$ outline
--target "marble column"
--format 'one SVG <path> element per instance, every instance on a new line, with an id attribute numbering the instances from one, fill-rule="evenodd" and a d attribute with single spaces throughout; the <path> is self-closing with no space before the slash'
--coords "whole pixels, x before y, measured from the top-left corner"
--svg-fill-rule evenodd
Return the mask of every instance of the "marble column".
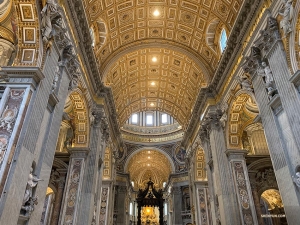
<path id="1" fill-rule="evenodd" d="M 79 210 L 83 210 L 78 206 L 80 205 L 82 186 L 85 167 L 86 156 L 90 150 L 86 148 L 69 148 L 68 150 L 70 154 L 70 159 L 66 185 L 65 187 L 63 203 L 62 210 L 62 214 L 60 218 L 59 224 L 77 224 L 78 218 Z"/>
<path id="2" fill-rule="evenodd" d="M 59 174 L 59 179 L 60 180 L 56 181 L 57 185 L 57 191 L 55 194 L 55 199 L 54 203 L 52 216 L 50 221 L 50 225 L 58 225 L 59 217 L 60 215 L 62 202 L 64 190 L 66 180 L 66 176 L 67 172 L 66 169 L 57 169 L 57 171 Z"/>
<path id="3" fill-rule="evenodd" d="M 99 204 L 100 194 L 97 194 L 101 188 L 102 172 L 101 166 L 105 150 L 108 137 L 108 131 L 107 122 L 105 122 L 105 116 L 103 106 L 97 105 L 93 105 L 91 110 L 93 115 L 90 134 L 90 151 L 86 161 L 86 168 L 84 173 L 83 184 L 81 194 L 82 201 L 80 203 L 80 210 L 78 218 L 78 224 L 89 224 L 93 221 L 94 211 L 97 218 L 97 214 L 100 213 L 98 209 L 97 204 Z"/>
<path id="4" fill-rule="evenodd" d="M 287 69 L 286 61 L 282 57 L 285 53 L 283 52 L 282 45 L 279 34 L 277 22 L 275 18 L 269 17 L 266 29 L 261 31 L 261 35 L 255 43 L 256 46 L 252 46 L 250 56 L 246 58 L 243 68 L 245 72 L 251 75 L 254 91 L 266 137 L 274 170 L 278 184 L 279 189 L 285 208 L 286 217 L 289 224 L 297 224 L 299 220 L 300 200 L 300 193 L 293 181 L 292 176 L 294 176 L 300 162 L 298 131 L 295 130 L 299 128 L 299 96 L 295 96 L 296 89 L 292 84 L 288 84 Z M 266 89 L 266 79 L 262 79 L 268 75 L 271 80 L 274 76 L 274 82 L 277 89 L 277 93 L 270 94 Z M 262 62 L 265 62 L 267 66 L 263 67 Z"/>
<path id="5" fill-rule="evenodd" d="M 201 125 L 206 128 L 209 135 L 209 140 L 211 153 L 213 164 L 213 173 L 212 175 L 214 187 L 215 200 L 215 212 L 216 224 L 220 224 L 219 223 L 228 225 L 235 224 L 242 224 L 241 219 L 239 213 L 239 209 L 236 194 L 233 190 L 234 190 L 233 179 L 231 171 L 226 154 L 226 146 L 224 134 L 221 124 L 220 120 L 222 113 L 215 106 L 211 106 L 206 112 Z"/>
<path id="6" fill-rule="evenodd" d="M 258 223 L 254 203 L 251 190 L 249 178 L 247 169 L 245 161 L 245 156 L 248 152 L 245 150 L 227 150 L 226 153 L 228 157 L 230 165 L 234 180 L 235 192 L 237 196 L 239 208 L 241 219 L 245 224 L 250 224 L 257 225 Z"/>
<path id="7" fill-rule="evenodd" d="M 259 196 L 256 184 L 256 175 L 257 171 L 248 171 L 248 172 L 250 183 L 251 188 L 252 192 L 253 199 L 256 212 L 258 223 L 260 225 L 264 225 L 264 222 L 262 218 L 262 213 L 260 203 L 260 196 Z"/>

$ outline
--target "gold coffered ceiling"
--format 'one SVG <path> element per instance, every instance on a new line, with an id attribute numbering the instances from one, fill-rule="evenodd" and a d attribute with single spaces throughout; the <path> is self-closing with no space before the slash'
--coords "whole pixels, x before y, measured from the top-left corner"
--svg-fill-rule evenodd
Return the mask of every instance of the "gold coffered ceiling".
<path id="1" fill-rule="evenodd" d="M 199 67 L 195 62 L 185 55 L 175 51 L 167 49 L 153 48 L 148 48 L 129 53 L 118 59 L 110 68 L 105 80 L 106 85 L 111 86 L 113 93 L 117 111 L 120 123 L 123 124 L 129 117 L 134 112 L 149 110 L 156 110 L 166 112 L 173 116 L 182 126 L 186 125 L 200 88 L 206 86 L 209 78 L 204 76 Z M 153 62 L 154 57 L 157 61 Z"/>
<path id="2" fill-rule="evenodd" d="M 84 3 L 90 25 L 94 32 L 95 42 L 94 50 L 99 64 L 103 82 L 112 88 L 120 126 L 129 118 L 132 113 L 145 110 L 159 110 L 170 114 L 181 124 L 184 130 L 187 125 L 200 88 L 208 85 L 216 68 L 221 55 L 219 44 L 220 33 L 223 28 L 228 32 L 232 28 L 243 1 L 239 0 L 85 0 Z M 158 61 L 154 64 L 151 60 L 155 56 Z"/>
<path id="3" fill-rule="evenodd" d="M 172 167 L 170 162 L 167 157 L 163 154 L 156 150 L 150 149 L 146 149 L 148 150 L 143 150 L 137 153 L 130 158 L 128 164 L 126 170 L 130 175 L 130 179 L 135 182 L 135 188 L 139 187 L 140 188 L 145 188 L 143 187 L 149 180 L 150 176 L 154 183 L 162 188 L 163 182 L 167 182 L 168 178 L 172 171 Z"/>
<path id="4" fill-rule="evenodd" d="M 220 52 L 216 50 L 215 46 L 210 45 L 214 37 L 214 32 L 211 32 L 209 27 L 216 29 L 215 34 L 219 33 L 223 26 L 227 31 L 232 28 L 239 10 L 243 1 L 241 0 L 101 0 L 90 1 L 86 0 L 85 5 L 90 24 L 97 34 L 99 27 L 99 22 L 105 21 L 108 32 L 105 43 L 95 46 L 95 52 L 102 66 L 107 58 L 118 51 L 122 50 L 124 46 L 134 43 L 139 44 L 154 41 L 159 42 L 166 41 L 175 45 L 186 47 L 205 60 L 204 64 L 210 65 L 212 69 L 215 69 L 220 56 Z M 219 45 L 215 41 L 214 45 Z"/>

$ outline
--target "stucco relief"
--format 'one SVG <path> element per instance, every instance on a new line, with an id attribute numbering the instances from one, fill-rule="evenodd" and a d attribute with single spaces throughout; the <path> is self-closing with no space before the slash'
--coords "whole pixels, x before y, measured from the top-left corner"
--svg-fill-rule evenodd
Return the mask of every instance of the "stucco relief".
<path id="1" fill-rule="evenodd" d="M 68 192 L 67 197 L 67 201 L 65 214 L 64 223 L 65 225 L 74 224 L 74 215 L 76 208 L 76 204 L 78 196 L 79 180 L 80 180 L 81 170 L 82 165 L 83 161 L 82 159 L 78 159 L 74 161 L 74 162 L 71 174 L 69 178 Z"/>
<path id="2" fill-rule="evenodd" d="M 208 214 L 207 210 L 208 212 L 207 206 L 207 202 L 206 202 L 207 200 L 205 194 L 205 189 L 198 189 L 199 200 L 200 210 L 200 220 L 202 225 L 207 225 L 208 223 L 207 212 Z"/>
<path id="3" fill-rule="evenodd" d="M 232 162 L 233 170 L 235 174 L 235 181 L 238 192 L 239 201 L 241 206 L 240 208 L 243 216 L 244 223 L 248 225 L 250 225 L 254 224 L 253 217 L 252 219 L 252 214 L 250 206 L 250 199 L 249 194 L 247 188 L 246 181 L 244 173 L 243 164 L 240 162 Z"/>
<path id="4" fill-rule="evenodd" d="M 13 131 L 15 127 L 15 123 L 18 115 L 19 109 L 23 99 L 25 91 L 25 89 L 10 89 L 9 94 L 7 95 L 9 95 L 0 118 L 0 165 L 1 165 L 6 153 L 10 138 Z"/>
<path id="5" fill-rule="evenodd" d="M 107 202 L 108 194 L 108 188 L 103 188 L 102 191 L 101 198 L 100 211 L 99 224 L 101 225 L 105 225 L 106 215 Z"/>

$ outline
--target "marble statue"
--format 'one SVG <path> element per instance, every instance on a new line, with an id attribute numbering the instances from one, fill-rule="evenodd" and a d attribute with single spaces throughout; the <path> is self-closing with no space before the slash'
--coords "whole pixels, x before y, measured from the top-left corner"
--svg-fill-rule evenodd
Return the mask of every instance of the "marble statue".
<path id="1" fill-rule="evenodd" d="M 58 86 L 58 83 L 60 75 L 59 67 L 57 67 L 55 73 L 51 89 L 51 93 L 54 93 L 56 90 Z"/>
<path id="2" fill-rule="evenodd" d="M 222 115 L 220 119 L 220 121 L 222 128 L 225 128 L 227 120 L 228 120 L 227 112 L 228 110 L 228 104 L 226 103 L 223 104 L 223 109 L 220 111 L 222 111 Z"/>
<path id="3" fill-rule="evenodd" d="M 43 38 L 43 42 L 48 43 L 52 35 L 52 25 L 51 21 L 53 17 L 56 17 L 59 13 L 57 7 L 57 5 L 54 0 L 47 0 L 46 3 L 41 12 L 42 19 L 41 24 L 41 29 Z"/>
<path id="4" fill-rule="evenodd" d="M 292 6 L 293 0 L 282 0 L 282 7 L 279 11 L 279 14 L 282 15 L 283 18 L 282 19 L 280 22 L 280 28 L 283 29 L 284 35 L 285 36 L 292 31 L 291 26 L 291 22 L 290 22 L 293 17 L 293 4 Z"/>
<path id="5" fill-rule="evenodd" d="M 251 82 L 249 78 L 246 74 L 242 74 L 244 75 L 237 77 L 238 82 L 239 82 L 242 89 L 248 91 L 253 92 L 253 88 Z"/>
<path id="6" fill-rule="evenodd" d="M 299 188 L 300 186 L 300 172 L 298 172 L 294 175 L 296 176 L 292 176 L 294 184 L 295 183 Z"/>
<path id="7" fill-rule="evenodd" d="M 271 69 L 270 68 L 265 62 L 262 62 L 262 66 L 265 73 L 265 82 L 268 84 L 270 84 L 274 82 L 274 81 Z"/>
<path id="8" fill-rule="evenodd" d="M 266 88 L 270 99 L 271 98 L 276 94 L 277 89 L 276 89 L 274 80 L 272 72 L 270 68 L 267 64 L 266 62 L 262 62 L 261 65 L 261 66 L 258 71 L 258 74 L 264 77 L 265 85 Z"/>
<path id="9" fill-rule="evenodd" d="M 39 181 L 42 181 L 42 179 L 40 179 L 36 176 L 32 174 L 33 170 L 31 167 L 30 172 L 28 178 L 27 184 L 25 192 L 23 199 L 22 205 L 21 209 L 25 211 L 26 213 L 26 214 L 30 216 L 31 213 L 34 209 L 34 205 L 36 205 L 37 204 L 38 196 L 33 196 L 33 188 L 36 187 Z"/>

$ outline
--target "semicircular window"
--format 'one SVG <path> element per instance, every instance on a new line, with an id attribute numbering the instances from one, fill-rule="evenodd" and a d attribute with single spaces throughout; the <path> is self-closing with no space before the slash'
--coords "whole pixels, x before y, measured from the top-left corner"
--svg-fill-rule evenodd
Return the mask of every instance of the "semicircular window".
<path id="1" fill-rule="evenodd" d="M 121 128 L 121 131 L 123 135 L 123 138 L 136 142 L 151 142 L 164 141 L 164 137 L 166 141 L 175 140 L 182 138 L 183 133 L 182 126 L 170 115 L 166 113 L 159 111 L 143 111 L 141 112 L 133 113 L 126 122 Z"/>
<path id="2" fill-rule="evenodd" d="M 165 125 L 178 124 L 178 123 L 173 117 L 166 113 L 158 111 L 142 111 L 144 112 L 140 112 L 132 114 L 128 120 L 127 119 L 126 124 L 139 126 L 154 127 L 163 126 Z"/>

